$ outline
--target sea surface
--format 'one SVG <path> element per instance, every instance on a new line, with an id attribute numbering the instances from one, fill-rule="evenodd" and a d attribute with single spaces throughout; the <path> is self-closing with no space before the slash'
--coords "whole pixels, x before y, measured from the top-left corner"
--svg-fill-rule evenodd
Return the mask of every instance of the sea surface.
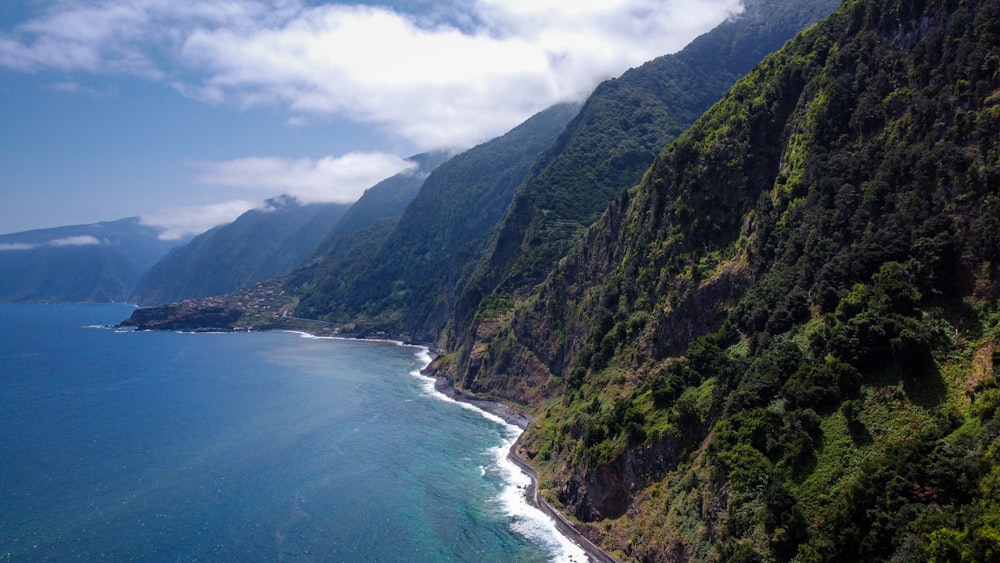
<path id="1" fill-rule="evenodd" d="M 425 350 L 393 343 L 314 338 L 292 333 L 197 334 L 123 331 L 105 327 L 128 317 L 133 308 L 123 305 L 0 305 L 0 561 L 586 561 L 583 552 L 556 532 L 551 521 L 525 503 L 521 490 L 529 481 L 504 458 L 519 430 L 468 406 L 443 398 L 418 371 L 429 359 Z"/>

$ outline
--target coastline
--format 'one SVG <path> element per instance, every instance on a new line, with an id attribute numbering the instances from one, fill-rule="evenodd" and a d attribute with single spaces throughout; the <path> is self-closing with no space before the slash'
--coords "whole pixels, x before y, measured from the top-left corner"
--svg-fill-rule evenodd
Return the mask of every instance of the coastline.
<path id="1" fill-rule="evenodd" d="M 433 390 L 454 401 L 464 403 L 497 417 L 506 423 L 520 429 L 521 433 L 509 448 L 506 458 L 530 479 L 530 483 L 524 491 L 524 496 L 529 504 L 540 511 L 552 520 L 558 532 L 581 549 L 592 563 L 619 563 L 615 559 L 581 533 L 567 517 L 547 502 L 538 491 L 539 475 L 526 459 L 516 451 L 523 433 L 534 420 L 530 415 L 503 402 L 478 397 L 455 387 L 450 377 L 430 375 L 423 373 L 426 366 L 418 372 L 421 377 L 433 379 Z M 421 349 L 427 357 L 428 366 L 435 355 L 432 345 L 396 340 L 389 338 L 365 338 L 360 340 L 388 342 Z M 318 335 L 299 330 L 284 330 L 309 337 L 357 340 L 351 337 Z"/>
<path id="2" fill-rule="evenodd" d="M 502 419 L 509 424 L 516 426 L 522 430 L 526 430 L 528 426 L 533 420 L 531 416 L 502 402 L 480 398 L 456 388 L 450 378 L 438 376 L 430 376 L 424 375 L 428 377 L 434 377 L 435 381 L 434 387 L 436 391 L 456 401 L 467 403 Z"/>
<path id="3" fill-rule="evenodd" d="M 270 332 L 286 332 L 309 338 L 379 342 L 411 347 L 421 350 L 426 356 L 426 365 L 414 374 L 428 379 L 434 391 L 451 400 L 469 405 L 519 429 L 521 433 L 509 448 L 506 457 L 515 467 L 529 479 L 529 485 L 522 491 L 526 502 L 552 520 L 557 532 L 582 551 L 589 561 L 596 563 L 616 563 L 617 561 L 581 533 L 567 517 L 545 501 L 538 491 L 539 476 L 537 472 L 524 457 L 516 451 L 525 431 L 534 419 L 527 413 L 500 401 L 481 398 L 456 388 L 450 378 L 424 374 L 423 370 L 429 365 L 435 354 L 433 347 L 427 344 L 395 339 L 388 335 L 359 337 L 340 334 L 328 334 L 322 331 L 313 331 L 297 327 L 270 326 L 262 330 Z M 159 328 L 151 330 L 173 330 L 177 332 L 209 332 L 205 329 L 184 330 Z M 221 331 L 217 329 L 211 332 L 245 332 L 231 328 Z M 138 327 L 127 327 L 136 331 Z M 124 327 L 121 323 L 114 328 Z"/>
<path id="4" fill-rule="evenodd" d="M 531 416 L 502 402 L 480 398 L 455 388 L 451 378 L 436 376 L 434 386 L 435 390 L 453 400 L 466 403 L 498 417 L 508 423 L 521 429 L 522 433 L 509 449 L 507 457 L 519 470 L 529 477 L 531 483 L 524 492 L 527 502 L 553 520 L 558 531 L 583 550 L 592 563 L 617 563 L 617 561 L 579 531 L 569 519 L 545 500 L 538 491 L 539 475 L 526 459 L 518 453 L 517 449 L 524 431 L 533 420 Z"/>

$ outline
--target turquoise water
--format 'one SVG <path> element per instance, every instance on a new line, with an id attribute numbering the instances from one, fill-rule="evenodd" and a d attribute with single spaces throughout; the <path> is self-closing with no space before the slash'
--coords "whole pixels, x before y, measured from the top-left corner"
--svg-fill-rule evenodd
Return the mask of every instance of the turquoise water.
<path id="1" fill-rule="evenodd" d="M 141 333 L 99 328 L 127 317 L 132 309 L 121 305 L 0 306 L 0 560 L 29 561 L 109 560 L 314 561 L 582 561 L 582 553 L 555 533 L 550 521 L 526 506 L 518 488 L 527 482 L 503 458 L 517 430 L 433 393 L 431 383 L 415 374 L 428 361 L 423 350 L 394 344 L 311 338 L 289 333 L 217 334 Z"/>

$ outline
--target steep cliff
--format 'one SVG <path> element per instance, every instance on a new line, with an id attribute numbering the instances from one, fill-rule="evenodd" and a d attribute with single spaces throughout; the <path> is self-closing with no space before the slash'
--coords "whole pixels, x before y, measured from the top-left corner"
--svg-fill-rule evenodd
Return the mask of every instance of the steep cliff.
<path id="1" fill-rule="evenodd" d="M 745 3 L 745 13 L 698 38 L 678 53 L 660 57 L 598 86 L 558 141 L 541 156 L 526 181 L 518 190 L 497 234 L 454 310 L 447 348 L 459 352 L 453 374 L 476 372 L 478 361 L 475 349 L 481 332 L 504 326 L 514 303 L 541 281 L 620 192 L 637 184 L 662 148 L 687 128 L 763 57 L 778 48 L 800 30 L 833 11 L 838 1 L 752 0 Z"/>
<path id="2" fill-rule="evenodd" d="M 758 65 L 657 159 L 638 187 L 620 194 L 545 282 L 487 322 L 478 322 L 475 343 L 439 365 L 462 366 L 460 381 L 467 389 L 534 406 L 539 416 L 521 446 L 539 469 L 544 494 L 585 523 L 589 534 L 618 555 L 639 560 L 929 560 L 986 560 L 998 553 L 998 428 L 997 345 L 1000 322 L 1000 4 L 986 1 L 853 0 Z"/>

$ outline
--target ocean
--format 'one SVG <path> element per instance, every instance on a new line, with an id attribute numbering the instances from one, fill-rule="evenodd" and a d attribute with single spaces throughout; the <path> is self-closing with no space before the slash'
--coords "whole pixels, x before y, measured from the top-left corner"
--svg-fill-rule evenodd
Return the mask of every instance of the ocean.
<path id="1" fill-rule="evenodd" d="M 522 490 L 529 482 L 504 456 L 519 430 L 467 405 L 456 403 L 433 391 L 433 382 L 418 373 L 429 359 L 426 350 L 392 343 L 320 338 L 291 333 L 218 333 L 133 332 L 106 328 L 131 314 L 127 305 L 0 305 L 0 561 L 543 561 L 586 561 L 583 551 L 558 534 L 552 522 L 525 502 Z"/>

